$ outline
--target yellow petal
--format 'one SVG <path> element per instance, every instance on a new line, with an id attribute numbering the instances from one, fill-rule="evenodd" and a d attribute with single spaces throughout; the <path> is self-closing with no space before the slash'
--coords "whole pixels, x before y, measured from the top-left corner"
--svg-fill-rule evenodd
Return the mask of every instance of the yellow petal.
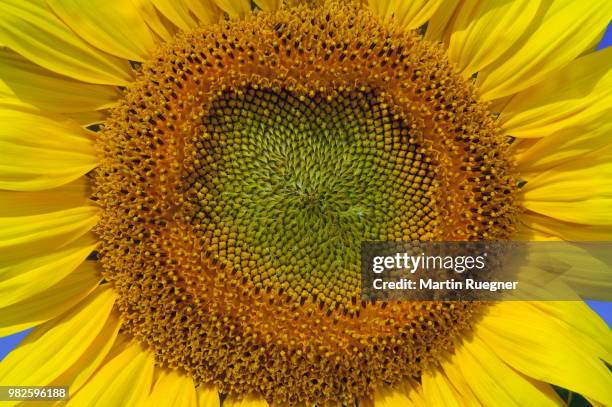
<path id="1" fill-rule="evenodd" d="M 521 406 L 526 405 L 549 406 L 561 406 L 561 401 L 548 384 L 535 382 L 522 375 L 507 365 L 480 339 L 475 337 L 459 346 L 452 363 L 458 367 L 461 375 L 469 385 L 475 395 L 483 405 L 492 405 Z M 452 382 L 454 377 L 449 375 Z"/>
<path id="2" fill-rule="evenodd" d="M 198 407 L 198 402 L 195 386 L 191 377 L 179 373 L 173 370 L 166 369 L 162 369 L 145 404 L 146 406 L 173 407 Z"/>
<path id="3" fill-rule="evenodd" d="M 612 96 L 610 90 L 612 86 L 612 47 L 584 56 L 573 61 L 559 71 L 553 73 L 541 82 L 514 96 L 504 109 L 500 117 L 503 128 L 507 133 L 517 137 L 545 137 L 565 128 L 580 129 L 584 126 L 592 123 L 598 125 L 609 124 L 609 118 L 612 113 Z"/>
<path id="4" fill-rule="evenodd" d="M 612 271 L 607 264 L 600 264 L 601 268 L 595 268 L 591 267 L 586 271 L 581 263 L 581 267 L 575 267 L 565 272 L 562 279 L 582 298 L 600 301 L 612 301 L 612 283 L 611 279 Z"/>
<path id="5" fill-rule="evenodd" d="M 189 8 L 186 2 L 182 0 L 152 0 L 152 2 L 162 15 L 165 17 L 182 30 L 187 31 L 197 26 L 197 22 L 190 13 Z"/>
<path id="6" fill-rule="evenodd" d="M 208 385 L 199 385 L 196 389 L 197 393 L 198 405 L 200 407 L 220 407 L 220 399 L 218 390 L 214 386 Z"/>
<path id="7" fill-rule="evenodd" d="M 0 107 L 6 106 L 21 106 L 19 107 L 27 106 L 31 106 L 24 102 L 20 101 L 18 97 L 16 96 L 14 92 L 4 81 L 0 79 Z"/>
<path id="8" fill-rule="evenodd" d="M 449 23 L 454 20 L 454 16 L 458 10 L 459 0 L 445 0 L 443 4 L 433 15 L 428 22 L 425 34 L 425 39 L 432 41 L 438 41 L 448 43 L 449 35 Z"/>
<path id="9" fill-rule="evenodd" d="M 77 361 L 48 385 L 55 386 L 69 386 L 69 394 L 75 394 L 87 381 L 95 371 L 99 368 L 106 358 L 115 342 L 118 340 L 119 330 L 121 326 L 121 320 L 116 311 L 112 311 L 109 316 L 104 327 L 89 346 L 84 351 Z"/>
<path id="10" fill-rule="evenodd" d="M 577 336 L 577 341 L 590 348 L 599 357 L 609 363 L 612 363 L 612 331 L 596 312 L 591 309 L 587 304 L 582 301 L 538 301 L 530 304 L 542 311 L 546 317 L 554 319 L 568 329 L 572 331 L 578 336 L 583 336 L 584 340 L 580 340 Z M 609 274 L 609 266 L 607 270 Z"/>
<path id="11" fill-rule="evenodd" d="M 88 261 L 80 265 L 75 271 L 53 286 L 22 301 L 4 308 L 0 308 L 0 337 L 12 334 L 30 328 L 64 313 L 90 294 L 99 284 L 101 276 L 94 262 Z"/>
<path id="12" fill-rule="evenodd" d="M 470 385 L 462 373 L 459 365 L 449 356 L 447 355 L 440 358 L 440 368 L 436 370 L 438 376 L 440 376 L 439 380 L 443 380 L 452 384 L 451 390 L 454 389 L 460 394 L 462 405 L 471 406 L 477 406 L 482 404 L 473 393 Z M 441 396 L 435 396 L 439 398 Z"/>
<path id="13" fill-rule="evenodd" d="M 553 318 L 527 303 L 518 301 L 499 302 L 490 307 L 488 313 L 478 324 L 477 335 L 505 362 L 528 377 L 568 389 L 607 405 L 612 404 L 612 374 L 599 358 L 597 354 L 591 352 L 597 345 L 593 343 L 586 346 L 585 341 L 593 341 L 586 337 L 578 334 L 570 327 L 559 323 Z"/>
<path id="14" fill-rule="evenodd" d="M 151 387 L 154 368 L 154 358 L 137 343 L 132 343 L 98 370 L 94 375 L 70 400 L 66 406 L 98 406 L 102 407 L 113 406 L 138 406 L 144 403 Z"/>
<path id="15" fill-rule="evenodd" d="M 70 28 L 89 43 L 108 53 L 128 60 L 143 61 L 148 59 L 157 46 L 152 34 L 145 22 L 140 15 L 140 11 L 133 2 L 122 0 L 89 0 L 85 2 L 77 0 L 47 0 L 50 7 Z"/>
<path id="16" fill-rule="evenodd" d="M 466 78 L 483 69 L 499 58 L 514 44 L 519 40 L 535 17 L 540 6 L 540 0 L 520 0 L 516 1 L 498 0 L 483 1 L 479 0 L 469 0 L 464 2 L 459 10 L 452 26 L 448 49 L 449 58 L 456 63 Z"/>
<path id="17" fill-rule="evenodd" d="M 250 0 L 215 0 L 218 7 L 219 7 L 231 17 L 234 18 L 238 17 L 242 17 L 251 12 L 251 4 Z"/>
<path id="18" fill-rule="evenodd" d="M 550 135 L 535 140 L 531 146 L 515 156 L 519 172 L 530 173 L 542 172 L 569 161 L 581 159 L 584 155 L 595 152 L 612 144 L 609 135 L 612 131 L 612 122 L 605 122 L 595 119 L 591 120 L 586 120 L 582 123 L 577 123 L 575 127 L 568 127 Z"/>
<path id="19" fill-rule="evenodd" d="M 108 119 L 109 115 L 109 110 L 100 110 L 96 111 L 81 112 L 67 113 L 62 114 L 69 119 L 74 121 L 83 127 L 86 127 L 97 124 L 101 124 Z"/>
<path id="20" fill-rule="evenodd" d="M 282 3 L 282 0 L 255 0 L 255 2 L 262 10 L 267 11 L 274 11 L 279 9 Z"/>
<path id="21" fill-rule="evenodd" d="M 58 117 L 44 116 L 32 111 L 0 108 L 0 188 L 20 191 L 37 190 L 56 187 L 74 180 L 85 174 L 95 167 L 97 163 L 91 133 L 74 123 L 69 122 Z"/>
<path id="22" fill-rule="evenodd" d="M 120 332 L 115 339 L 113 344 L 106 357 L 102 362 L 102 366 L 106 364 L 124 351 L 135 343 L 134 339 L 131 335 L 122 333 Z"/>
<path id="23" fill-rule="evenodd" d="M 529 214 L 525 212 L 521 218 L 521 222 L 517 225 L 517 229 L 512 236 L 511 240 L 523 241 L 550 241 L 548 240 L 559 241 L 563 239 L 552 235 L 548 232 L 538 229 L 526 224 L 525 219 Z"/>
<path id="24" fill-rule="evenodd" d="M 442 0 L 368 0 L 369 7 L 384 21 L 389 21 L 393 20 L 397 22 L 402 26 L 408 29 L 415 29 L 425 24 L 442 4 Z"/>
<path id="25" fill-rule="evenodd" d="M 115 295 L 112 289 L 100 287 L 86 298 L 83 302 L 77 305 L 68 313 L 57 320 L 53 320 L 37 328 L 14 350 L 0 364 L 0 385 L 23 385 L 40 386 L 49 384 L 73 365 L 103 330 L 108 319 L 115 300 Z"/>
<path id="26" fill-rule="evenodd" d="M 534 212 L 563 221 L 591 225 L 612 225 L 612 213 L 609 209 L 612 205 L 612 166 L 610 162 L 610 154 L 591 154 L 580 160 L 571 161 L 534 176 L 526 176 L 527 184 L 523 187 L 522 206 Z"/>
<path id="27" fill-rule="evenodd" d="M 593 199 L 571 202 L 547 201 L 527 201 L 523 203 L 523 207 L 537 213 L 567 222 L 590 225 L 597 225 L 612 226 L 612 213 L 609 212 L 612 205 L 612 198 L 603 198 L 601 199 Z"/>
<path id="28" fill-rule="evenodd" d="M 612 16 L 612 2 L 605 0 L 582 1 L 566 0 L 558 0 L 550 2 L 550 6 L 544 13 L 540 23 L 536 26 L 525 41 L 520 41 L 507 52 L 504 58 L 500 58 L 479 73 L 477 81 L 483 99 L 490 100 L 517 93 L 545 79 L 553 72 L 561 68 L 580 55 L 594 40 L 607 25 Z"/>
<path id="29" fill-rule="evenodd" d="M 606 243 L 587 243 L 557 242 L 553 244 L 530 245 L 529 256 L 527 263 L 531 266 L 556 273 L 573 291 L 583 298 L 606 300 L 612 300 L 612 253 Z M 539 274 L 531 274 L 540 282 L 544 281 Z M 551 270 L 551 263 L 560 265 Z"/>
<path id="30" fill-rule="evenodd" d="M 223 407 L 269 407 L 269 404 L 260 396 L 254 394 L 246 396 L 236 396 L 231 394 L 223 401 Z"/>
<path id="31" fill-rule="evenodd" d="M 217 22 L 223 17 L 223 13 L 213 0 L 185 0 L 189 8 L 194 15 L 199 19 L 201 23 L 210 24 Z"/>
<path id="32" fill-rule="evenodd" d="M 590 155 L 590 159 L 572 161 L 554 167 L 547 171 L 540 173 L 527 174 L 525 178 L 527 182 L 522 189 L 525 200 L 534 201 L 557 201 L 561 202 L 578 201 L 595 198 L 601 198 L 612 197 L 612 162 L 608 162 L 611 157 L 609 153 Z"/>
<path id="33" fill-rule="evenodd" d="M 18 262 L 0 262 L 0 309 L 21 301 L 45 290 L 56 284 L 79 266 L 95 248 L 96 242 L 92 239 L 80 239 L 80 240 L 51 253 L 31 258 Z"/>
<path id="34" fill-rule="evenodd" d="M 554 236 L 567 241 L 607 241 L 612 240 L 612 227 L 603 225 L 586 225 L 567 222 L 534 213 L 526 212 L 521 217 L 521 222 L 523 227 L 535 231 L 536 236 L 542 237 L 545 236 Z"/>
<path id="35" fill-rule="evenodd" d="M 130 0 L 140 11 L 142 17 L 150 28 L 163 40 L 167 42 L 172 40 L 177 31 L 175 26 L 162 15 L 161 14 L 154 5 L 151 0 Z"/>
<path id="36" fill-rule="evenodd" d="M 600 47 L 602 41 L 605 36 L 609 26 L 605 26 L 600 32 L 593 40 L 590 45 L 586 47 L 581 56 L 587 55 L 591 53 L 596 52 Z"/>
<path id="37" fill-rule="evenodd" d="M 85 131 L 80 127 L 58 115 L 45 114 L 40 111 L 29 109 L 16 109 L 12 110 L 2 108 L 0 112 L 1 125 L 0 130 L 1 141 L 17 143 L 21 140 L 23 145 L 31 145 L 35 147 L 42 147 L 55 148 L 62 147 L 66 143 L 72 144 L 72 149 L 65 150 L 77 153 L 88 153 L 92 154 L 92 140 L 94 133 Z M 30 132 L 37 132 L 38 137 L 27 134 L 26 130 L 30 130 Z M 43 138 L 50 139 L 47 141 L 39 140 Z"/>
<path id="38" fill-rule="evenodd" d="M 0 217 L 0 261 L 2 265 L 14 260 L 28 258 L 35 256 L 52 252 L 80 238 L 90 231 L 97 222 L 98 209 L 90 206 L 86 206 L 77 208 L 37 215 L 14 217 Z"/>
<path id="39" fill-rule="evenodd" d="M 445 375 L 443 371 L 439 368 L 435 369 L 430 368 L 423 372 L 421 380 L 422 380 L 423 395 L 426 401 L 427 405 L 436 406 L 459 407 L 463 405 L 463 397 L 458 394 L 457 390 Z"/>
<path id="40" fill-rule="evenodd" d="M 43 0 L 4 0 L 2 7 L 2 12 L 0 16 L 0 44 L 7 46 L 32 61 L 54 72 L 84 81 L 94 83 L 126 86 L 132 79 L 132 73 L 128 62 L 119 58 L 106 54 L 96 49 L 79 37 L 54 15 Z"/>
<path id="41" fill-rule="evenodd" d="M 18 54 L 8 49 L 0 49 L 0 78 L 20 100 L 46 111 L 57 112 L 83 112 L 105 108 L 113 106 L 119 100 L 119 93 L 115 87 L 104 85 L 99 85 L 81 82 L 56 74 L 29 61 Z"/>
<path id="42" fill-rule="evenodd" d="M 67 209 L 84 206 L 88 204 L 88 198 L 91 194 L 89 182 L 84 176 L 72 182 L 53 189 L 38 191 L 10 191 L 0 190 L 0 214 L 4 217 L 10 217 L 42 214 Z"/>
<path id="43" fill-rule="evenodd" d="M 377 388 L 372 400 L 367 399 L 359 401 L 359 407 L 402 407 L 421 406 L 425 404 L 423 399 L 416 389 L 417 385 L 410 382 L 405 383 L 393 386 L 386 386 Z"/>

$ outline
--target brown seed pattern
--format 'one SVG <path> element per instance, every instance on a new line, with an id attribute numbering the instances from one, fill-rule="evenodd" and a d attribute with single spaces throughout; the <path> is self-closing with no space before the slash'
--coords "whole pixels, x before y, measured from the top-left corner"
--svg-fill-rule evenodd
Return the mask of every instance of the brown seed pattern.
<path id="1" fill-rule="evenodd" d="M 362 240 L 466 240 L 507 238 L 513 228 L 515 183 L 506 153 L 507 146 L 485 104 L 479 103 L 476 90 L 456 73 L 438 46 L 424 42 L 416 34 L 380 24 L 365 10 L 330 3 L 317 8 L 304 7 L 265 13 L 184 34 L 162 49 L 155 60 L 143 65 L 139 80 L 130 88 L 99 135 L 98 146 L 102 163 L 97 171 L 94 198 L 104 211 L 97 230 L 102 242 L 100 255 L 105 277 L 115 285 L 125 330 L 153 349 L 160 364 L 188 372 L 199 383 L 214 382 L 224 393 L 260 393 L 269 401 L 283 405 L 301 402 L 351 401 L 371 394 L 379 386 L 417 377 L 467 330 L 484 305 L 475 303 L 362 303 L 359 299 L 359 247 Z"/>

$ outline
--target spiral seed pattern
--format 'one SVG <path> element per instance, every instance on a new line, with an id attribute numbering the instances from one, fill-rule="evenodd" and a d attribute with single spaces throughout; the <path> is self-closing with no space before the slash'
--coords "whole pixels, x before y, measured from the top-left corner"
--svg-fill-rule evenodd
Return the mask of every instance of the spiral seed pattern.
<path id="1" fill-rule="evenodd" d="M 349 402 L 371 395 L 377 387 L 416 378 L 436 362 L 475 321 L 484 303 L 414 302 L 367 303 L 360 300 L 359 249 L 363 240 L 471 240 L 507 238 L 513 229 L 515 183 L 506 151 L 507 144 L 475 89 L 456 73 L 439 46 L 425 42 L 414 33 L 380 23 L 367 11 L 354 6 L 330 3 L 323 6 L 283 9 L 274 13 L 258 12 L 244 19 L 196 29 L 160 49 L 156 59 L 141 66 L 138 81 L 128 89 L 97 139 L 101 164 L 96 173 L 95 200 L 104 213 L 96 230 L 101 239 L 100 256 L 105 278 L 114 284 L 126 331 L 153 350 L 159 364 L 188 372 L 197 383 L 214 383 L 226 394 L 258 393 L 274 404 Z"/>

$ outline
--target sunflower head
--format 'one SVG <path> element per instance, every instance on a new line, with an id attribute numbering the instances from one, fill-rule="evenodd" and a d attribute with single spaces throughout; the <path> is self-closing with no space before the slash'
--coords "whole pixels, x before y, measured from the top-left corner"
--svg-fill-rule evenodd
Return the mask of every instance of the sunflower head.
<path id="1" fill-rule="evenodd" d="M 474 87 L 457 74 L 441 48 L 400 27 L 383 25 L 363 7 L 334 3 L 262 13 L 185 33 L 159 51 L 155 59 L 142 65 L 139 76 L 99 135 L 102 163 L 97 170 L 95 200 L 104 212 L 96 229 L 103 243 L 100 252 L 105 276 L 120 292 L 118 304 L 127 322 L 126 329 L 153 348 L 160 362 L 189 371 L 200 384 L 212 381 L 228 393 L 259 393 L 278 403 L 325 400 L 348 401 L 365 396 L 383 383 L 396 383 L 416 375 L 435 358 L 432 343 L 444 348 L 471 320 L 477 304 L 373 304 L 360 300 L 360 243 L 370 241 L 506 239 L 513 230 L 515 185 L 508 147 L 485 104 L 479 102 Z"/>
<path id="2" fill-rule="evenodd" d="M 367 241 L 472 241 L 575 238 L 572 227 L 582 225 L 590 236 L 609 236 L 609 212 L 593 194 L 609 189 L 596 187 L 568 197 L 576 178 L 584 179 L 589 165 L 602 170 L 596 183 L 605 184 L 607 155 L 584 155 L 586 151 L 608 151 L 602 134 L 576 137 L 573 131 L 589 120 L 608 123 L 594 101 L 608 99 L 603 86 L 612 80 L 608 69 L 596 68 L 588 49 L 595 36 L 585 28 L 586 40 L 574 45 L 571 33 L 589 25 L 556 30 L 568 15 L 588 16 L 591 10 L 565 1 L 335 1 L 214 0 L 141 1 L 104 7 L 96 0 L 89 6 L 70 0 L 6 0 L 0 22 L 0 56 L 9 68 L 0 69 L 0 108 L 11 112 L 15 124 L 0 139 L 19 159 L 0 167 L 1 206 L 11 214 L 0 218 L 0 247 L 13 249 L 0 257 L 0 320 L 13 318 L 17 305 L 34 304 L 26 326 L 50 320 L 32 338 L 52 350 L 45 340 L 80 327 L 78 352 L 68 347 L 52 360 L 66 359 L 62 372 L 33 374 L 32 384 L 69 383 L 77 404 L 117 404 L 120 384 L 131 384 L 127 404 L 161 403 L 161 393 L 187 395 L 186 403 L 214 404 L 259 403 L 277 405 L 494 404 L 543 404 L 558 401 L 548 383 L 578 391 L 598 402 L 612 401 L 608 374 L 598 358 L 610 361 L 609 332 L 577 305 L 508 304 L 440 301 L 370 301 L 362 298 L 361 247 Z M 562 283 L 577 282 L 584 291 L 601 293 L 610 278 L 577 276 L 571 269 Z M 558 87 L 560 82 L 583 75 L 580 92 Z M 21 366 L 15 356 L 0 374 L 0 385 Z M 57 293 L 59 305 L 40 310 L 43 293 Z M 556 59 L 549 51 L 550 38 L 570 48 Z M 552 337 L 567 339 L 562 352 L 546 353 Z M 558 355 L 567 355 L 571 368 L 551 368 Z M 44 140 L 33 138 L 31 128 L 58 135 Z M 591 385 L 576 375 L 589 367 Z M 48 215 L 29 202 L 48 202 Z M 30 83 L 44 83 L 45 92 L 32 91 Z M 30 299 L 20 284 L 39 290 Z M 53 269 L 52 279 L 34 279 Z M 73 270 L 95 248 L 84 267 Z M 530 315 L 531 326 L 516 314 Z M 515 343 L 535 351 L 514 350 Z"/>

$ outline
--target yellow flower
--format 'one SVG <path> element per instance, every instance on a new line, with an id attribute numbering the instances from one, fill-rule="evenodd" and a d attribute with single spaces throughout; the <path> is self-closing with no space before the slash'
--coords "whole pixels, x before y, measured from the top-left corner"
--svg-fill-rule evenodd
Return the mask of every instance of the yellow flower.
<path id="1" fill-rule="evenodd" d="M 611 128 L 612 49 L 593 51 L 612 14 L 612 1 L 370 0 L 366 2 L 251 0 L 3 0 L 0 12 L 0 337 L 35 326 L 26 340 L 0 363 L 0 385 L 67 385 L 73 406 L 193 405 L 210 406 L 327 405 L 392 406 L 428 405 L 563 405 L 552 385 L 580 394 L 596 405 L 612 405 L 612 375 L 604 362 L 612 363 L 612 332 L 580 299 L 611 299 L 612 271 L 608 265 L 584 258 L 592 267 L 565 273 L 563 283 L 575 289 L 575 301 L 363 303 L 359 298 L 359 247 L 361 240 L 609 240 L 612 235 Z"/>

